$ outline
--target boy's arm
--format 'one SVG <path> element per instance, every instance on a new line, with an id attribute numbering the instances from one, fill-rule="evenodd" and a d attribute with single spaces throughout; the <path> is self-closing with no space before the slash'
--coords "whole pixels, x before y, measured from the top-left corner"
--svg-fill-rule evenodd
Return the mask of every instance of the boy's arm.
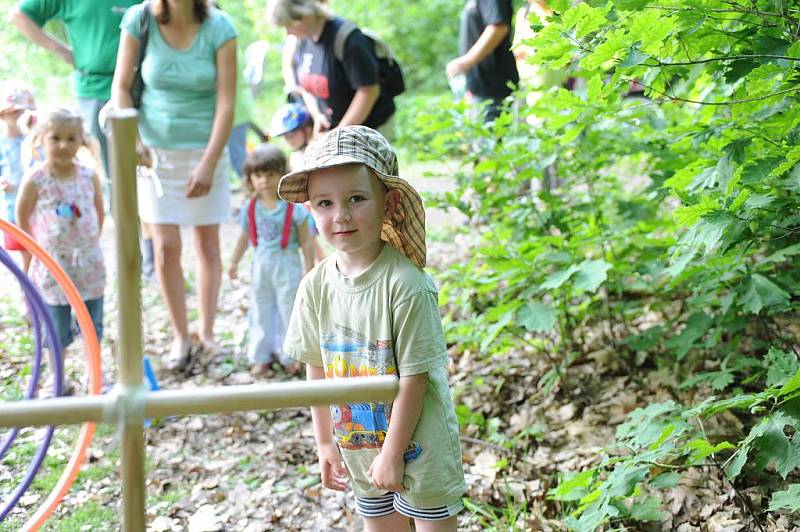
<path id="1" fill-rule="evenodd" d="M 238 278 L 238 266 L 247 248 L 249 235 L 245 232 L 241 231 L 234 250 L 228 270 L 229 278 L 234 279 Z"/>
<path id="2" fill-rule="evenodd" d="M 423 401 L 428 385 L 428 372 L 400 378 L 398 394 L 392 405 L 392 411 L 387 436 L 379 455 L 373 460 L 368 473 L 377 488 L 399 493 L 403 488 L 402 483 L 405 466 L 403 455 L 411 439 L 412 435 L 421 416 Z"/>
<path id="3" fill-rule="evenodd" d="M 16 204 L 15 216 L 17 225 L 23 230 L 31 235 L 30 216 L 36 203 L 38 194 L 37 188 L 32 179 L 26 178 L 22 182 Z"/>
<path id="4" fill-rule="evenodd" d="M 304 260 L 304 270 L 306 274 L 314 267 L 314 258 L 313 237 L 309 228 L 309 225 L 306 219 L 302 224 L 298 226 L 298 237 L 302 251 Z"/>
<path id="5" fill-rule="evenodd" d="M 321 468 L 322 483 L 328 488 L 338 491 L 344 491 L 347 486 L 347 473 L 342 464 L 341 456 L 333 438 L 333 424 L 329 406 L 312 406 L 311 410 L 314 434 Z M 324 379 L 325 377 L 323 368 L 306 364 L 307 380 Z"/>

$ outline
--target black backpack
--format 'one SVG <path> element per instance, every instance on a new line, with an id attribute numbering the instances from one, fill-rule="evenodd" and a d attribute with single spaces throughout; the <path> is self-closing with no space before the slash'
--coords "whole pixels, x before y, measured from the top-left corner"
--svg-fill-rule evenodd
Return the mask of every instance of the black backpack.
<path id="1" fill-rule="evenodd" d="M 374 49 L 378 64 L 381 90 L 386 92 L 393 98 L 405 92 L 405 85 L 402 70 L 398 62 L 388 46 L 381 38 L 369 30 L 361 29 L 363 34 L 374 43 Z M 338 29 L 334 38 L 334 55 L 340 62 L 344 63 L 344 49 L 346 41 L 352 32 L 359 28 L 352 22 L 345 20 Z"/>

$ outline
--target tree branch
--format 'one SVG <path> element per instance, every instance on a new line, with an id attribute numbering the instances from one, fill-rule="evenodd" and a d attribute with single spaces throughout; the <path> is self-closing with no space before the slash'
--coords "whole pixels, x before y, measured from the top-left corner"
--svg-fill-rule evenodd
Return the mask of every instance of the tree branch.
<path id="1" fill-rule="evenodd" d="M 649 58 L 657 62 L 654 64 L 649 64 L 643 63 L 643 66 L 654 67 L 661 67 L 682 66 L 709 63 L 719 61 L 732 61 L 742 59 L 766 58 L 771 59 L 781 59 L 800 62 L 800 57 L 795 57 L 779 55 L 759 54 L 743 54 L 743 55 L 719 57 L 685 61 L 671 62 L 664 62 L 654 57 Z"/>
<path id="2" fill-rule="evenodd" d="M 639 80 L 636 81 L 647 89 L 648 89 L 669 99 L 669 100 L 694 104 L 714 106 L 725 106 L 734 105 L 759 101 L 789 93 L 800 91 L 800 87 L 797 87 L 783 90 L 763 96 L 738 100 L 734 100 L 719 102 L 714 102 L 694 100 L 677 97 L 653 88 L 643 83 Z"/>

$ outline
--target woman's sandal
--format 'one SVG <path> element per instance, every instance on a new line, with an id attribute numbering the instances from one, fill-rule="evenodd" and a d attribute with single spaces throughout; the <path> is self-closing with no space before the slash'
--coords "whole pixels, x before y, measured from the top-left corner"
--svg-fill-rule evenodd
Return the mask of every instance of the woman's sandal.
<path id="1" fill-rule="evenodd" d="M 165 360 L 165 368 L 169 371 L 179 373 L 187 373 L 191 368 L 196 358 L 197 348 L 192 342 L 189 342 L 182 354 L 177 354 L 170 350 L 170 353 Z"/>

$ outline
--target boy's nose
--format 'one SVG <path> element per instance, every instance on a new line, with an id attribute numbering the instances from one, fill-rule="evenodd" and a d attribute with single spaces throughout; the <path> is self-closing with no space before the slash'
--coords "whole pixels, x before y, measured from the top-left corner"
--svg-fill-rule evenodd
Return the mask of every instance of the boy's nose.
<path id="1" fill-rule="evenodd" d="M 351 218 L 349 211 L 345 209 L 341 209 L 339 210 L 338 210 L 335 217 L 334 216 L 334 221 L 338 223 L 343 223 L 349 221 Z"/>

